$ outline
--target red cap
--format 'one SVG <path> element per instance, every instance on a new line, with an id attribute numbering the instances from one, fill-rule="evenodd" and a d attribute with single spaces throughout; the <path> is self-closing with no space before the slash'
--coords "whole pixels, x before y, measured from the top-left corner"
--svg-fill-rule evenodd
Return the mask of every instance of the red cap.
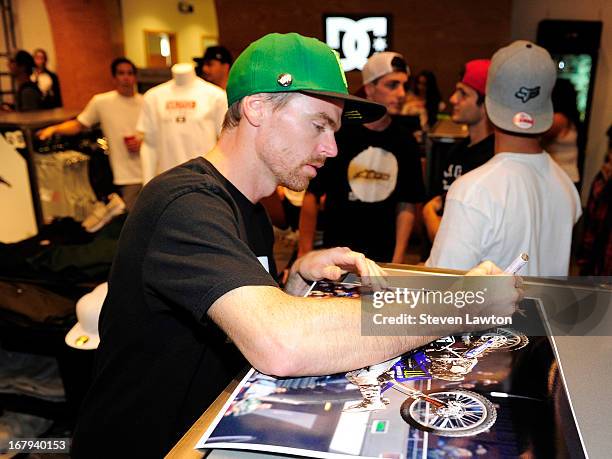
<path id="1" fill-rule="evenodd" d="M 461 82 L 476 90 L 479 94 L 484 95 L 486 94 L 486 90 L 487 76 L 490 64 L 490 60 L 486 59 L 480 59 L 467 62 L 465 66 L 465 73 Z"/>

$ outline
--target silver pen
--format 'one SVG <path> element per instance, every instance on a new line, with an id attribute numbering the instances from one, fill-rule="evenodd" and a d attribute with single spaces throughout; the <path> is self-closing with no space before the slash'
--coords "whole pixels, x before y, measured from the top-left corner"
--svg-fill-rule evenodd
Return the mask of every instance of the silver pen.
<path id="1" fill-rule="evenodd" d="M 504 271 L 504 273 L 515 275 L 528 263 L 529 257 L 527 253 L 523 251 Z M 526 311 L 517 306 L 515 311 L 521 315 L 521 316 L 526 317 Z"/>
<path id="2" fill-rule="evenodd" d="M 504 271 L 504 273 L 512 274 L 516 274 L 528 263 L 529 257 L 527 253 L 523 251 Z"/>

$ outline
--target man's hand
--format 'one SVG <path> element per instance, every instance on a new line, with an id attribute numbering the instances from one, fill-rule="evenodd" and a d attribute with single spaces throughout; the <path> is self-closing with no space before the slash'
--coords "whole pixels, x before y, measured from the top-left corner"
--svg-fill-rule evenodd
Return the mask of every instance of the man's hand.
<path id="1" fill-rule="evenodd" d="M 490 261 L 484 261 L 467 272 L 465 276 L 477 276 L 494 275 L 503 274 L 503 271 L 492 262 Z"/>
<path id="2" fill-rule="evenodd" d="M 361 277 L 364 284 L 376 284 L 378 287 L 384 280 L 385 273 L 375 262 L 367 258 L 361 253 L 353 251 L 346 247 L 337 247 L 335 248 L 310 252 L 296 261 L 291 268 L 291 273 L 298 273 L 304 278 L 310 280 L 319 280 L 324 279 L 337 280 L 344 274 L 348 272 L 352 272 L 357 274 Z"/>
<path id="3" fill-rule="evenodd" d="M 510 316 L 517 311 L 517 305 L 522 299 L 524 295 L 522 288 L 522 277 L 505 273 L 491 261 L 486 261 L 471 269 L 466 275 L 463 288 L 474 291 L 479 290 L 486 289 L 485 300 L 482 305 L 473 304 L 470 313 L 482 316 L 493 314 L 497 316 Z"/>
<path id="4" fill-rule="evenodd" d="M 436 213 L 440 211 L 442 208 L 442 198 L 440 195 L 436 196 L 426 203 L 423 209 L 424 212 L 430 210 Z"/>
<path id="5" fill-rule="evenodd" d="M 124 142 L 128 151 L 131 153 L 135 154 L 139 153 L 140 148 L 142 141 L 142 139 L 138 136 L 133 135 L 135 136 L 128 136 L 124 137 Z"/>
<path id="6" fill-rule="evenodd" d="M 442 196 L 438 195 L 433 198 L 425 204 L 422 211 L 423 219 L 426 229 L 429 240 L 433 242 L 439 229 L 441 222 L 441 218 L 438 214 L 443 207 L 443 203 Z"/>
<path id="7" fill-rule="evenodd" d="M 85 126 L 76 119 L 72 119 L 62 123 L 49 126 L 43 129 L 39 130 L 36 134 L 39 139 L 44 141 L 56 135 L 69 135 L 67 136 L 75 135 L 81 132 Z"/>
<path id="8" fill-rule="evenodd" d="M 52 137 L 55 133 L 55 126 L 50 126 L 38 131 L 37 132 L 36 134 L 39 139 L 43 141 L 48 139 Z"/>

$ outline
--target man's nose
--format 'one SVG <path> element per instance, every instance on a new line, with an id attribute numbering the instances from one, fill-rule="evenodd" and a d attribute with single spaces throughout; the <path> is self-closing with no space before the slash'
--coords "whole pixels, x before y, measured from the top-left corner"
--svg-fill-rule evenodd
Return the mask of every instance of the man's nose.
<path id="1" fill-rule="evenodd" d="M 336 143 L 334 131 L 330 131 L 325 137 L 321 144 L 322 150 L 326 157 L 333 157 L 337 156 L 338 152 L 337 144 Z"/>
<path id="2" fill-rule="evenodd" d="M 399 97 L 404 98 L 406 97 L 406 90 L 404 86 L 403 85 L 399 85 L 397 91 Z"/>

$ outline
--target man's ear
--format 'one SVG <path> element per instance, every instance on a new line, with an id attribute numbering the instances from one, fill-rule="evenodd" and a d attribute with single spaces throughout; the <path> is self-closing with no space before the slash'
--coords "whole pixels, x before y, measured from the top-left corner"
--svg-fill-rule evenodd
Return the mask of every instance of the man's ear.
<path id="1" fill-rule="evenodd" d="M 372 96 L 375 88 L 373 87 L 376 86 L 372 83 L 367 83 L 364 85 L 364 89 L 366 96 L 366 98 L 371 99 Z"/>
<path id="2" fill-rule="evenodd" d="M 241 105 L 243 114 L 245 118 L 251 125 L 256 127 L 260 125 L 263 119 L 266 115 L 267 107 L 264 98 L 259 94 L 253 94 L 255 95 L 245 96 L 243 99 Z"/>
<path id="3" fill-rule="evenodd" d="M 480 106 L 478 106 L 481 117 L 485 119 L 488 119 L 488 117 L 486 109 L 486 105 L 484 100 Z"/>

